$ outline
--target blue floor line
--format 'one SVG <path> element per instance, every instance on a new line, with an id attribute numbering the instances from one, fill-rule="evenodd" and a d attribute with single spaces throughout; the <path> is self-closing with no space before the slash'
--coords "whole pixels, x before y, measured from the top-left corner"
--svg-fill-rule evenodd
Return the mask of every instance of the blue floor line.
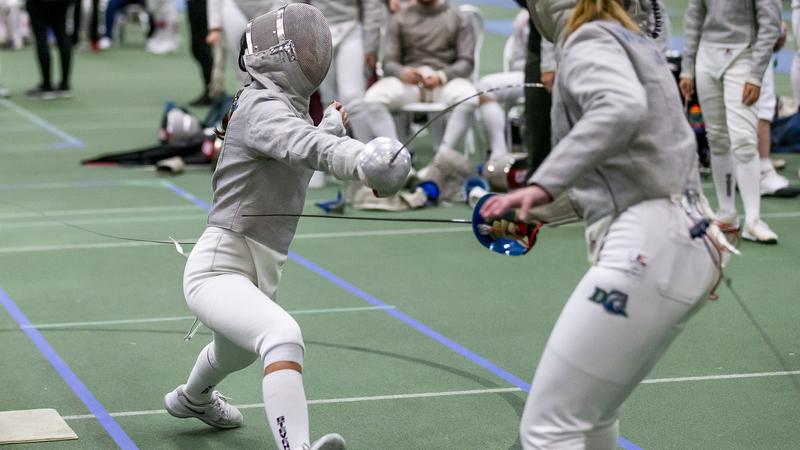
<path id="1" fill-rule="evenodd" d="M 512 385 L 517 387 L 526 392 L 530 391 L 530 384 L 491 361 L 466 348 L 462 345 L 440 333 L 409 315 L 395 308 L 382 310 L 387 314 L 400 321 L 411 328 L 425 335 Z M 389 305 L 378 298 L 368 293 L 294 252 L 289 252 L 289 259 L 312 271 L 346 291 L 375 306 L 388 307 Z M 207 202 L 202 200 L 171 182 L 165 181 L 164 184 L 173 192 L 207 211 L 210 210 L 211 205 Z M 618 440 L 618 445 L 625 450 L 642 450 L 635 444 L 621 436 Z"/>
<path id="2" fill-rule="evenodd" d="M 4 105 L 8 109 L 24 117 L 33 123 L 59 138 L 63 141 L 51 145 L 51 148 L 57 149 L 72 148 L 85 148 L 84 142 L 57 127 L 44 119 L 6 99 L 0 99 L 0 105 Z"/>
<path id="3" fill-rule="evenodd" d="M 53 367 L 61 378 L 96 418 L 110 436 L 121 449 L 128 450 L 138 449 L 135 444 L 86 386 L 78 377 L 38 330 L 32 326 L 28 318 L 2 288 L 0 288 L 0 302 L 10 316 L 29 338 L 44 357 Z"/>

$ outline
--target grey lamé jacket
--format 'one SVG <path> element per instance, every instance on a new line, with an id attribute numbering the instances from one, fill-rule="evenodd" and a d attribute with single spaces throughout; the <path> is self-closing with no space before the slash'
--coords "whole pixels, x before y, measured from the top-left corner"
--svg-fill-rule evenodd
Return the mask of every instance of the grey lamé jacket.
<path id="1" fill-rule="evenodd" d="M 363 25 L 363 46 L 366 53 L 377 52 L 381 28 L 387 21 L 387 10 L 382 0 L 311 0 L 307 2 L 320 10 L 331 25 L 352 21 L 360 21 Z"/>
<path id="2" fill-rule="evenodd" d="M 233 107 L 233 112 L 226 131 L 224 145 L 213 176 L 213 202 L 207 225 L 228 229 L 245 235 L 285 255 L 296 231 L 298 217 L 243 217 L 247 214 L 300 214 L 304 206 L 307 185 L 314 170 L 329 172 L 341 179 L 358 179 L 357 161 L 364 144 L 347 137 L 339 112 L 329 107 L 321 124 L 315 128 L 307 111 L 310 96 L 316 88 L 308 82 L 296 64 L 281 63 L 264 53 L 246 56 L 245 65 L 254 82 L 244 87 Z"/>
<path id="3" fill-rule="evenodd" d="M 604 217 L 618 215 L 631 206 L 645 200 L 663 198 L 682 193 L 690 188 L 699 191 L 695 136 L 683 114 L 677 87 L 663 55 L 653 40 L 640 33 L 631 32 L 615 22 L 597 21 L 583 25 L 567 39 L 561 52 L 561 58 L 553 94 L 552 118 L 554 149 L 529 181 L 539 185 L 554 198 L 569 189 L 573 203 L 588 226 Z"/>
<path id="4" fill-rule="evenodd" d="M 752 52 L 748 82 L 760 86 L 766 69 L 772 58 L 774 46 L 780 34 L 781 20 L 781 9 L 780 0 L 690 0 L 684 16 L 684 25 L 686 38 L 683 59 L 682 76 L 694 77 L 697 50 L 700 42 L 728 46 L 734 49 L 751 48 Z"/>

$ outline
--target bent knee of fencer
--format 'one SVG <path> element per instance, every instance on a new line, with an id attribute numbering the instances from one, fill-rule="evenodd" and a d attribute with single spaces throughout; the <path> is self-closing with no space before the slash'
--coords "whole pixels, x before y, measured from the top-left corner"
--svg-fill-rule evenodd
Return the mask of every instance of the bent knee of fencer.
<path id="1" fill-rule="evenodd" d="M 520 426 L 520 441 L 523 449 L 528 450 L 540 449 L 593 450 L 612 450 L 616 448 L 616 444 L 619 434 L 619 418 L 615 416 L 609 420 L 605 420 L 590 427 L 579 427 L 571 425 L 571 417 L 562 417 L 554 413 L 526 407 Z"/>
<path id="2" fill-rule="evenodd" d="M 729 154 L 731 150 L 731 145 L 727 130 L 723 128 L 719 129 L 714 129 L 707 126 L 706 130 L 710 151 L 712 154 L 719 155 Z"/>
<path id="3" fill-rule="evenodd" d="M 250 366 L 259 356 L 252 352 L 234 345 L 228 341 L 222 339 L 216 335 L 214 340 L 208 347 L 207 355 L 209 364 L 216 370 L 227 373 L 232 373 Z"/>
<path id="4" fill-rule="evenodd" d="M 295 320 L 289 317 L 290 320 L 284 320 L 279 324 L 275 324 L 261 334 L 256 344 L 256 351 L 261 358 L 265 368 L 273 363 L 281 361 L 291 361 L 303 366 L 304 345 L 302 334 L 299 326 Z"/>
<path id="5" fill-rule="evenodd" d="M 403 82 L 399 79 L 395 77 L 384 77 L 372 85 L 366 92 L 364 96 L 364 103 L 381 104 L 391 108 L 397 104 L 403 96 L 404 89 Z"/>
<path id="6" fill-rule="evenodd" d="M 744 164 L 749 162 L 758 157 L 757 142 L 754 135 L 753 137 L 747 136 L 741 136 L 737 137 L 731 136 L 731 151 L 737 163 Z"/>

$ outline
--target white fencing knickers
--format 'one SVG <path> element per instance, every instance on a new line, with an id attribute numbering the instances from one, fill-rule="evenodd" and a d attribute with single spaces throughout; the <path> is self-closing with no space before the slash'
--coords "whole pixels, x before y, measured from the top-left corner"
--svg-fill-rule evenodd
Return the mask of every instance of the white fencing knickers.
<path id="1" fill-rule="evenodd" d="M 703 304 L 717 271 L 701 239 L 690 239 L 689 229 L 693 224 L 681 207 L 666 199 L 644 201 L 626 210 L 611 224 L 596 262 L 583 277 L 567 302 L 549 338 L 537 368 L 521 422 L 520 435 L 523 449 L 579 449 L 602 450 L 616 448 L 621 410 L 624 401 L 649 372 L 690 318 Z"/>
<path id="2" fill-rule="evenodd" d="M 304 349 L 300 328 L 294 319 L 274 301 L 281 272 L 286 256 L 244 236 L 222 228 L 208 227 L 191 252 L 184 273 L 184 291 L 189 308 L 201 322 L 214 332 L 213 348 L 215 360 L 212 364 L 216 370 L 228 374 L 248 366 L 259 356 L 262 360 L 265 368 L 271 363 L 281 361 L 294 361 L 302 366 Z"/>
<path id="3" fill-rule="evenodd" d="M 348 110 L 352 109 L 353 103 L 361 100 L 366 92 L 365 55 L 363 45 L 361 25 L 354 21 L 331 25 L 331 31 L 334 43 L 334 57 L 330 70 L 320 86 L 319 90 L 324 107 L 336 100 L 340 101 Z"/>
<path id="4" fill-rule="evenodd" d="M 450 80 L 444 85 L 431 90 L 421 88 L 416 85 L 408 84 L 395 77 L 384 77 L 371 86 L 366 92 L 364 100 L 373 120 L 373 126 L 378 127 L 382 131 L 379 135 L 398 139 L 396 126 L 386 110 L 394 112 L 400 110 L 407 104 L 417 102 L 439 102 L 449 106 L 465 98 L 476 94 L 477 90 L 470 81 L 464 78 L 455 78 Z M 455 108 L 445 128 L 445 135 L 442 144 L 454 146 L 455 137 L 451 139 L 456 133 L 450 129 L 451 120 L 458 124 L 469 123 L 473 111 L 478 105 L 479 101 L 477 97 L 461 103 L 464 108 Z M 417 68 L 424 72 L 431 69 Z"/>
<path id="5" fill-rule="evenodd" d="M 233 64 L 234 72 L 241 83 L 244 83 L 249 76 L 239 68 L 240 41 L 242 36 L 246 30 L 249 19 L 236 4 L 234 0 L 220 0 L 222 3 L 222 13 L 221 18 L 225 49 L 229 58 Z"/>
<path id="6" fill-rule="evenodd" d="M 738 183 L 744 207 L 746 223 L 751 224 L 758 220 L 760 215 L 760 168 L 757 147 L 757 103 L 747 107 L 742 101 L 744 85 L 750 74 L 751 49 L 734 49 L 701 41 L 697 54 L 696 87 L 705 122 L 711 154 L 712 175 L 719 203 L 719 216 L 725 220 L 736 219 L 735 192 Z"/>
<path id="7" fill-rule="evenodd" d="M 757 118 L 772 123 L 775 115 L 777 103 L 777 98 L 775 92 L 774 70 L 774 66 L 771 62 L 767 67 L 762 81 L 760 97 L 757 103 Z"/>

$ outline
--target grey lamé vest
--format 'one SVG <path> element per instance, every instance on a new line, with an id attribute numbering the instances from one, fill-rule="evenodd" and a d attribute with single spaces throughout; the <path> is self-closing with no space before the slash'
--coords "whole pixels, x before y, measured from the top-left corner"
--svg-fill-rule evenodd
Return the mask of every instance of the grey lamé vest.
<path id="1" fill-rule="evenodd" d="M 304 76 L 297 65 L 273 55 L 268 50 L 245 57 L 245 65 L 253 81 L 242 89 L 232 108 L 233 112 L 226 131 L 224 143 L 212 180 L 214 194 L 207 225 L 224 228 L 247 236 L 285 255 L 295 234 L 298 217 L 248 217 L 247 214 L 280 214 L 297 215 L 303 211 L 307 186 L 314 169 L 328 172 L 341 179 L 358 179 L 357 162 L 364 145 L 358 141 L 348 138 L 338 111 L 328 108 L 320 125 L 315 127 L 307 111 L 310 96 L 316 88 Z"/>
<path id="2" fill-rule="evenodd" d="M 591 224 L 604 217 L 618 215 L 631 206 L 648 199 L 668 198 L 673 194 L 680 194 L 689 188 L 699 190 L 695 137 L 683 114 L 676 84 L 663 56 L 653 40 L 624 28 L 616 22 L 597 21 L 583 25 L 567 39 L 564 45 L 553 94 L 552 120 L 554 148 L 529 181 L 544 188 L 554 198 L 568 189 L 576 207 L 586 223 Z"/>

